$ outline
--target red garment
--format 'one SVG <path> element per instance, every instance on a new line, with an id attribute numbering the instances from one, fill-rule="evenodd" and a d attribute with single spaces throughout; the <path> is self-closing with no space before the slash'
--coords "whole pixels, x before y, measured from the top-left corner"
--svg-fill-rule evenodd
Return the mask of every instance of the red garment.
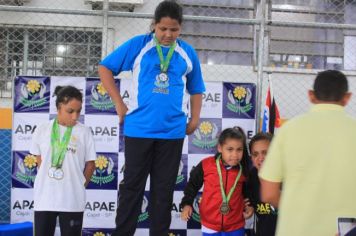
<path id="1" fill-rule="evenodd" d="M 220 207 L 222 203 L 222 199 L 220 187 L 218 171 L 216 166 L 215 157 L 210 157 L 203 160 L 202 164 L 204 175 L 204 188 L 199 210 L 200 212 L 201 222 L 204 226 L 216 231 L 225 232 L 236 230 L 245 227 L 245 221 L 243 216 L 244 202 L 242 190 L 243 188 L 243 183 L 247 180 L 242 173 L 241 176 L 233 193 L 229 202 L 230 211 L 228 214 L 224 215 L 220 213 Z M 228 194 L 235 181 L 236 178 L 240 170 L 237 168 L 232 168 L 228 170 L 223 166 L 221 160 L 220 161 L 223 182 L 226 195 Z"/>

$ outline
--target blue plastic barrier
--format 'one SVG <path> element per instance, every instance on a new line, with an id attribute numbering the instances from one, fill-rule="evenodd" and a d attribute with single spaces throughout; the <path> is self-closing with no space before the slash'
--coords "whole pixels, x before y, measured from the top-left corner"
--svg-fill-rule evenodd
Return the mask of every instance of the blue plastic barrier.
<path id="1" fill-rule="evenodd" d="M 0 225 L 0 236 L 33 236 L 33 226 L 32 222 L 25 222 L 21 223 L 11 224 L 6 224 Z"/>

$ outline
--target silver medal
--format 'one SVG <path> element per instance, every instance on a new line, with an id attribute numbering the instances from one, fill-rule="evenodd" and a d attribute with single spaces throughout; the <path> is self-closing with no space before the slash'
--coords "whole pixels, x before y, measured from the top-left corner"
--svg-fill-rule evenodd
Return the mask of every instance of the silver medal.
<path id="1" fill-rule="evenodd" d="M 49 167 L 48 175 L 50 178 L 54 178 L 54 173 L 56 170 L 56 168 L 55 167 L 51 167 L 50 169 Z"/>
<path id="2" fill-rule="evenodd" d="M 61 180 L 63 178 L 64 174 L 62 169 L 60 168 L 59 168 L 55 170 L 54 174 L 54 178 L 58 180 Z"/>
<path id="3" fill-rule="evenodd" d="M 168 77 L 167 74 L 162 72 L 162 74 L 161 72 L 158 76 L 159 81 L 164 82 L 168 81 Z"/>

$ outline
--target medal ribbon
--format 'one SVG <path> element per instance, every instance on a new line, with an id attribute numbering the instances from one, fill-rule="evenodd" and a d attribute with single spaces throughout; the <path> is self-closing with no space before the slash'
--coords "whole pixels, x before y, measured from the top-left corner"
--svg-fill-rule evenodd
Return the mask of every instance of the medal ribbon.
<path id="1" fill-rule="evenodd" d="M 161 46 L 159 43 L 157 38 L 155 36 L 154 38 L 156 45 L 157 52 L 159 56 L 160 62 L 160 68 L 162 73 L 167 73 L 168 67 L 176 46 L 176 42 L 175 42 L 171 44 L 167 55 L 165 60 L 164 58 Z"/>
<path id="2" fill-rule="evenodd" d="M 52 167 L 60 168 L 61 167 L 64 160 L 66 150 L 71 136 L 72 130 L 73 127 L 67 127 L 67 128 L 62 138 L 62 141 L 60 141 L 59 127 L 57 118 L 56 118 L 53 123 L 51 134 L 51 146 L 52 152 L 51 163 Z"/>
<path id="3" fill-rule="evenodd" d="M 233 193 L 234 192 L 237 185 L 238 181 L 240 178 L 242 171 L 242 167 L 240 163 L 239 166 L 239 172 L 237 176 L 233 185 L 228 194 L 228 196 L 227 197 L 224 189 L 222 176 L 220 164 L 221 154 L 216 160 L 216 164 L 218 172 L 219 177 L 219 181 L 220 185 L 221 193 L 223 199 L 223 203 L 229 204 L 228 203 Z"/>

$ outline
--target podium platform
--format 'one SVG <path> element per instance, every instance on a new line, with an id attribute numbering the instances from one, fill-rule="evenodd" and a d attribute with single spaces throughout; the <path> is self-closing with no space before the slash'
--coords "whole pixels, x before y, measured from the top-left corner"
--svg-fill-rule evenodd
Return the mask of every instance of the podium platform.
<path id="1" fill-rule="evenodd" d="M 9 224 L 4 224 L 0 225 L 0 236 L 33 236 L 33 226 L 32 222 L 25 222 L 21 223 Z"/>

